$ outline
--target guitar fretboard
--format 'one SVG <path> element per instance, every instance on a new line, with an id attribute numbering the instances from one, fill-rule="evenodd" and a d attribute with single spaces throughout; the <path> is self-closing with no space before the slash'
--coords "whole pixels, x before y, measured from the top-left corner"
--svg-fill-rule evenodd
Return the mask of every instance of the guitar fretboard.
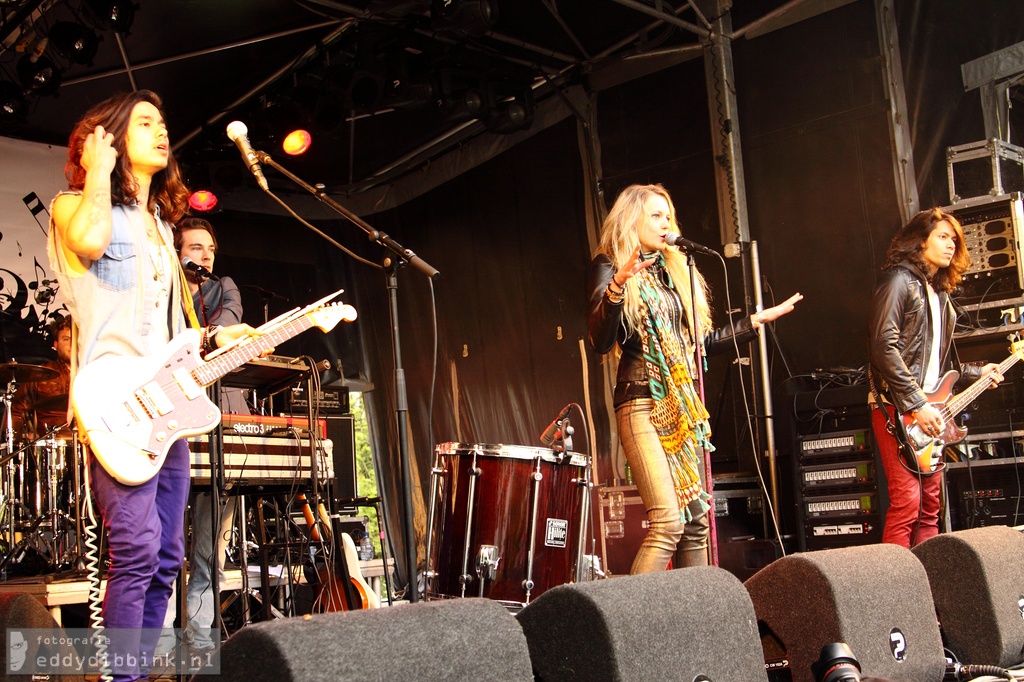
<path id="1" fill-rule="evenodd" d="M 942 413 L 943 419 L 947 421 L 953 418 L 961 412 L 982 393 L 991 386 L 991 382 L 984 378 L 975 382 L 965 390 L 948 401 Z M 1019 350 L 1015 344 L 1013 353 L 997 366 L 1000 374 L 1005 374 L 1020 358 Z"/>
<path id="2" fill-rule="evenodd" d="M 312 327 L 313 323 L 308 315 L 302 314 L 296 318 L 274 327 L 207 361 L 194 370 L 194 375 L 198 383 L 204 386 L 210 385 L 231 371 Z"/>

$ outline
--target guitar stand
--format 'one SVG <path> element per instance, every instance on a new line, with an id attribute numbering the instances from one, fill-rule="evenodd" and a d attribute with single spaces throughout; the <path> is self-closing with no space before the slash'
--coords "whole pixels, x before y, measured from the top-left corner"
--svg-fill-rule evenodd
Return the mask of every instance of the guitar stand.
<path id="1" fill-rule="evenodd" d="M 382 562 L 387 601 L 389 606 L 393 606 L 392 579 L 388 572 L 388 562 L 389 556 L 387 548 L 388 544 L 386 529 L 386 520 L 382 515 L 382 497 L 366 497 L 344 498 L 337 500 L 340 506 L 370 507 L 374 509 L 378 524 L 378 528 L 386 533 L 383 538 L 379 538 L 380 546 L 380 554 Z"/>

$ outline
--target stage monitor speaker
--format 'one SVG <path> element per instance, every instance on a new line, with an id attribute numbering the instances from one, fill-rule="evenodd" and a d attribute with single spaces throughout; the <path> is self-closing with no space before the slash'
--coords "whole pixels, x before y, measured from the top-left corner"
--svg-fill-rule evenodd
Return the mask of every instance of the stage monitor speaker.
<path id="1" fill-rule="evenodd" d="M 1010 667 L 1024 661 L 1024 535 L 1008 526 L 988 526 L 935 536 L 912 549 L 924 566 L 930 581 L 935 607 L 947 646 L 961 663 Z"/>
<path id="2" fill-rule="evenodd" d="M 816 679 L 811 666 L 818 661 L 825 644 L 846 643 L 859 661 L 864 675 L 894 680 L 942 680 L 945 670 L 943 646 L 924 567 L 909 550 L 889 543 L 794 554 L 773 562 L 746 582 L 761 629 L 766 661 L 775 659 L 768 643 L 777 643 L 789 662 L 793 682 L 812 682 Z"/>
<path id="3" fill-rule="evenodd" d="M 60 666 L 73 659 L 74 650 L 62 636 L 64 632 L 47 610 L 38 600 L 26 593 L 2 593 L 0 599 L 0 679 L 42 679 L 65 682 L 84 682 L 82 671 L 73 671 L 69 665 L 58 670 L 35 667 L 40 656 L 49 663 L 55 656 Z M 50 629 L 55 635 L 55 644 L 41 643 L 34 637 L 19 636 L 18 632 L 27 629 Z"/>
<path id="4" fill-rule="evenodd" d="M 355 498 L 358 494 L 355 454 L 354 425 L 354 417 L 345 415 L 331 415 L 325 417 L 327 437 L 333 442 L 333 462 L 335 478 L 331 487 L 332 509 L 337 512 L 347 514 L 357 514 L 357 508 L 353 505 L 342 502 L 343 500 Z"/>
<path id="5" fill-rule="evenodd" d="M 560 586 L 548 590 L 517 614 L 525 632 L 536 677 L 545 682 L 580 680 L 706 680 L 711 682 L 767 680 L 751 602 L 740 580 L 725 570 L 714 567 L 698 567 Z"/>
<path id="6" fill-rule="evenodd" d="M 220 676 L 203 676 L 203 681 L 273 682 L 363 682 L 367 680 L 423 680 L 534 681 L 525 637 L 514 617 L 497 602 L 480 598 L 409 604 L 383 609 L 336 613 L 264 622 L 243 628 L 223 644 Z"/>

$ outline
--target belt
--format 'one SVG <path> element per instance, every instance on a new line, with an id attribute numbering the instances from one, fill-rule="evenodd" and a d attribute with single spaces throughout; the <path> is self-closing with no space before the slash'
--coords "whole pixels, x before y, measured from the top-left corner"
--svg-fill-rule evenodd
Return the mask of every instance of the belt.
<path id="1" fill-rule="evenodd" d="M 618 407 L 619 405 L 628 401 L 640 398 L 652 398 L 648 381 L 630 381 L 628 382 L 621 382 L 616 385 L 613 397 L 613 406 Z"/>

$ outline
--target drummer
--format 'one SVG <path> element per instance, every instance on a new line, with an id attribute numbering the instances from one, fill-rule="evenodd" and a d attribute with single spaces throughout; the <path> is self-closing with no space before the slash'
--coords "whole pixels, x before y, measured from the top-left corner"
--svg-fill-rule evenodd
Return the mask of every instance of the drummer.
<path id="1" fill-rule="evenodd" d="M 70 382 L 71 342 L 71 315 L 55 320 L 48 329 L 57 358 L 46 363 L 42 366 L 58 372 L 55 378 L 23 384 L 17 393 L 12 405 L 12 414 L 16 433 L 21 433 L 27 440 L 34 440 L 44 436 L 49 429 L 55 426 L 65 425 L 68 421 L 68 398 Z"/>

